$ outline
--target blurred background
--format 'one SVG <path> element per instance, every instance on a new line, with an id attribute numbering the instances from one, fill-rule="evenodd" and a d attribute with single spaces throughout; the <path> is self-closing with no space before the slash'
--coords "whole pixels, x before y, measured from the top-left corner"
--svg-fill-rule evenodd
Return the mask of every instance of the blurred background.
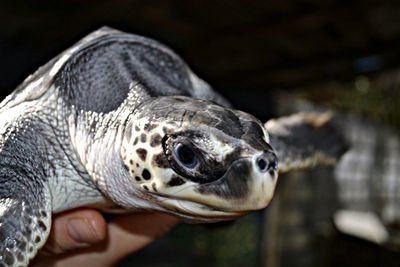
<path id="1" fill-rule="evenodd" d="M 17 0 L 0 2 L 0 92 L 3 99 L 26 77 L 40 66 L 90 32 L 104 25 L 153 38 L 170 46 L 190 65 L 193 70 L 227 98 L 238 108 L 253 114 L 264 120 L 302 110 L 318 110 L 333 109 L 337 111 L 338 123 L 352 146 L 336 167 L 314 169 L 280 177 L 276 196 L 271 206 L 266 210 L 246 216 L 234 222 L 209 225 L 179 225 L 168 235 L 144 250 L 124 260 L 119 266 L 148 266 L 152 267 L 177 266 L 262 266 L 273 267 L 290 266 L 400 266 L 400 143 L 399 139 L 400 121 L 400 0 L 356 0 L 352 1 L 330 0 L 222 0 L 218 1 L 198 0 L 189 1 L 157 0 L 138 1 L 50 0 Z"/>

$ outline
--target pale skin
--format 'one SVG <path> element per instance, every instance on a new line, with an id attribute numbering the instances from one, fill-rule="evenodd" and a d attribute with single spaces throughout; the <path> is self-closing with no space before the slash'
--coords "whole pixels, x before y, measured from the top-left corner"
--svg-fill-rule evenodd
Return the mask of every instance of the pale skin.
<path id="1" fill-rule="evenodd" d="M 31 264 L 30 266 L 39 266 L 56 267 L 73 266 L 77 267 L 84 266 L 114 266 L 121 260 L 128 255 L 143 248 L 169 231 L 175 225 L 179 222 L 179 219 L 171 216 L 159 213 L 139 213 L 128 215 L 119 215 L 114 217 L 107 223 L 101 213 L 92 209 L 80 209 L 67 212 L 54 216 L 52 228 L 48 241 L 42 250 Z"/>

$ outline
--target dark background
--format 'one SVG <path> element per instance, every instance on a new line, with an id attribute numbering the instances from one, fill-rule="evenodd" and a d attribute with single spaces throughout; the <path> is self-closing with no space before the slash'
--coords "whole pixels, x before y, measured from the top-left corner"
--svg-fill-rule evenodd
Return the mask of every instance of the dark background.
<path id="1" fill-rule="evenodd" d="M 290 0 L 250 1 L 246 0 L 194 1 L 161 0 L 135 1 L 122 0 L 110 1 L 99 0 L 27 1 L 1 1 L 0 6 L 0 94 L 2 99 L 37 68 L 90 32 L 104 25 L 153 38 L 171 47 L 188 63 L 195 72 L 225 96 L 238 108 L 252 113 L 263 120 L 295 110 L 294 103 L 299 99 L 341 112 L 355 114 L 375 125 L 383 125 L 397 133 L 400 128 L 399 110 L 400 97 L 398 68 L 400 64 L 400 0 L 357 0 L 353 1 L 329 0 Z M 152 246 L 126 260 L 122 266 L 196 266 L 400 266 L 399 246 L 381 246 L 341 234 L 332 227 L 332 213 L 341 205 L 334 192 L 337 185 L 328 167 L 281 179 L 274 206 L 265 212 L 256 213 L 232 223 L 209 226 L 181 226 Z M 374 126 L 376 131 L 382 127 Z"/>
<path id="2" fill-rule="evenodd" d="M 3 96 L 7 95 L 14 87 L 37 68 L 87 34 L 103 25 L 107 25 L 123 30 L 152 37 L 170 46 L 189 63 L 196 73 L 220 91 L 238 107 L 247 110 L 264 119 L 271 115 L 271 96 L 274 90 L 288 90 L 324 84 L 328 81 L 348 81 L 361 74 L 370 74 L 399 67 L 400 23 L 399 14 L 400 2 L 395 0 L 377 1 L 290 0 L 250 1 L 243 0 L 223 1 L 165 1 L 161 0 L 135 1 L 120 0 L 112 1 L 77 0 L 63 1 L 29 1 L 1 1 L 0 6 L 0 89 Z"/>

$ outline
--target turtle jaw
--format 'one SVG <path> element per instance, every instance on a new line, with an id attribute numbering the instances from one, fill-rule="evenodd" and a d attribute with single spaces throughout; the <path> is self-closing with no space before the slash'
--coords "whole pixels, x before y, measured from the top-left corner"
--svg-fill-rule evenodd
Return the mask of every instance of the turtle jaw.
<path id="1" fill-rule="evenodd" d="M 161 211 L 174 215 L 181 218 L 186 222 L 195 223 L 208 223 L 221 221 L 232 220 L 244 215 L 250 212 L 248 211 L 224 211 L 216 209 L 210 206 L 187 200 L 170 198 L 165 198 L 161 201 L 163 202 Z"/>
<path id="2" fill-rule="evenodd" d="M 241 158 L 233 162 L 224 175 L 218 180 L 208 183 L 187 185 L 172 195 L 159 195 L 159 204 L 163 210 L 190 220 L 200 222 L 210 222 L 233 219 L 253 211 L 265 208 L 269 204 L 272 199 L 277 179 L 277 168 L 276 163 L 272 164 L 270 168 L 266 168 L 262 163 L 260 168 L 260 158 L 265 158 L 265 153 L 261 153 L 252 157 Z"/>

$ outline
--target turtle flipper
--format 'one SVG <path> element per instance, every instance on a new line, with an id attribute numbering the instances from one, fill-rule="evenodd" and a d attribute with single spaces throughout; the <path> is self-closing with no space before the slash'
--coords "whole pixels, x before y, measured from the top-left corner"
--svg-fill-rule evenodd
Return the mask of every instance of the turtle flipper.
<path id="1" fill-rule="evenodd" d="M 51 222 L 51 217 L 50 198 L 45 196 L 44 191 L 39 189 L 36 185 L 23 179 L 13 178 L 0 178 L 0 266 L 27 266 L 32 258 L 33 259 L 37 252 L 44 244 L 49 234 Z"/>
<path id="2" fill-rule="evenodd" d="M 321 113 L 308 112 L 310 113 L 299 113 L 289 116 L 277 119 L 269 120 L 265 125 L 270 135 L 270 143 L 275 150 L 279 160 L 279 172 L 284 173 L 292 170 L 309 168 L 318 164 L 327 165 L 334 164 L 347 149 L 346 143 L 343 137 L 334 123 L 332 113 L 329 112 Z"/>

